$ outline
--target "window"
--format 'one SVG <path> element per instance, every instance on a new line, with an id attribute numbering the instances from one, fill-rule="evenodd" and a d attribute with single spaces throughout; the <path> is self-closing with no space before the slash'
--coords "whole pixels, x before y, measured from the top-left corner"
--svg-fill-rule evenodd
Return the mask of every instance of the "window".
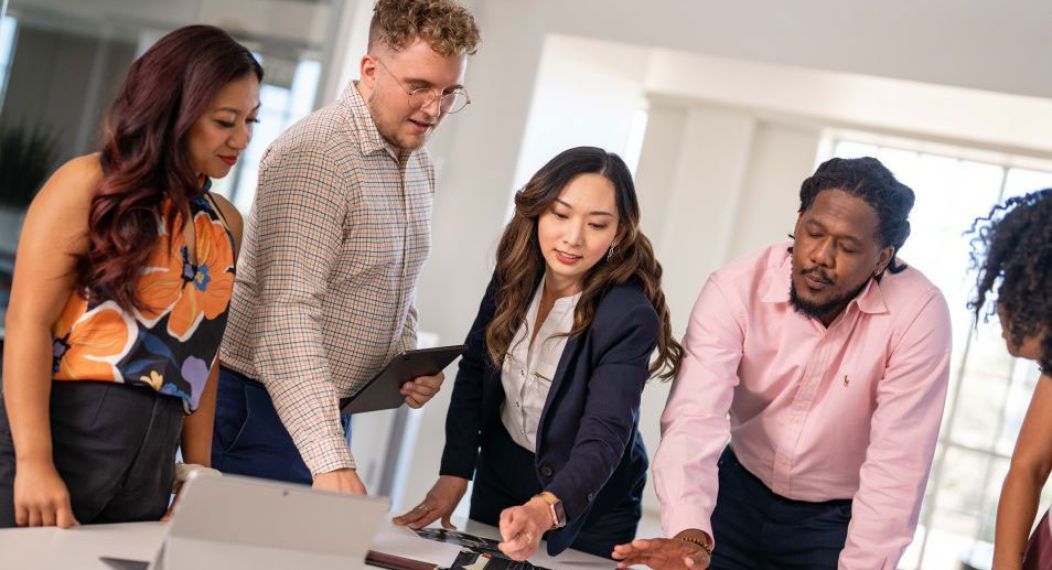
<path id="1" fill-rule="evenodd" d="M 303 59 L 293 64 L 292 78 L 288 85 L 278 85 L 272 77 L 269 69 L 260 90 L 260 109 L 258 115 L 259 122 L 254 129 L 253 138 L 233 170 L 225 178 L 214 181 L 214 191 L 230 199 L 243 214 L 247 214 L 251 207 L 256 190 L 259 164 L 264 152 L 275 139 L 295 122 L 309 114 L 313 108 L 316 91 L 320 81 L 322 68 L 320 62 L 312 59 Z M 260 61 L 272 69 L 279 66 L 291 66 L 283 62 L 264 61 L 263 56 L 257 55 Z"/>
<path id="2" fill-rule="evenodd" d="M 644 108 L 640 108 L 633 113 L 632 120 L 625 146 L 624 154 L 623 158 L 634 179 L 638 170 L 638 166 L 644 143 L 645 134 L 649 116 L 648 110 Z"/>
<path id="3" fill-rule="evenodd" d="M 901 252 L 901 259 L 919 269 L 943 291 L 951 310 L 954 349 L 946 411 L 915 539 L 902 561 L 900 568 L 934 570 L 960 568 L 962 560 L 978 568 L 990 568 L 997 502 L 1016 437 L 1039 374 L 1035 364 L 1008 356 L 996 317 L 975 327 L 973 316 L 965 306 L 974 288 L 975 275 L 970 271 L 970 236 L 965 234 L 975 218 L 987 215 L 993 205 L 1009 197 L 1052 186 L 1052 164 L 1038 164 L 1044 168 L 1022 168 L 1013 165 L 1021 161 L 1009 157 L 997 163 L 961 158 L 972 153 L 963 150 L 956 155 L 925 152 L 840 139 L 833 146 L 833 156 L 846 157 L 875 156 L 916 192 L 916 203 L 911 215 L 912 233 Z M 1042 495 L 1042 514 L 1052 500 L 1052 489 Z"/>
<path id="4" fill-rule="evenodd" d="M 2 108 L 3 101 L 10 69 L 15 44 L 16 24 L 16 20 L 12 17 L 5 16 L 0 19 L 0 108 Z"/>

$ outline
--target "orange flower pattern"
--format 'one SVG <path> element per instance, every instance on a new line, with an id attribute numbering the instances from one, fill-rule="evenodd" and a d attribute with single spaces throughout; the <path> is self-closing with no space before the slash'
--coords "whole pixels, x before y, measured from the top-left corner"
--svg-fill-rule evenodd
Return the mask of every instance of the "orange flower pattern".
<path id="1" fill-rule="evenodd" d="M 159 238 L 137 282 L 137 291 L 146 308 L 125 313 L 113 300 L 88 301 L 80 292 L 73 292 L 54 326 L 53 378 L 58 381 L 87 380 L 120 382 L 147 386 L 161 393 L 182 398 L 188 414 L 196 408 L 210 369 L 215 362 L 226 323 L 227 310 L 234 282 L 234 246 L 232 237 L 210 200 L 202 197 L 191 202 L 194 242 L 193 252 L 188 248 L 182 229 L 184 216 L 177 215 L 170 227 L 166 222 L 170 205 L 166 202 L 159 219 Z"/>
<path id="2" fill-rule="evenodd" d="M 134 339 L 134 322 L 124 314 L 116 303 L 110 301 L 88 310 L 86 301 L 80 294 L 73 294 L 56 326 L 66 328 L 66 333 L 60 336 L 56 333 L 53 348 L 55 359 L 54 379 L 59 380 L 101 380 L 122 382 L 122 375 L 116 364 L 129 350 Z M 79 313 L 80 317 L 73 321 L 73 315 Z"/>

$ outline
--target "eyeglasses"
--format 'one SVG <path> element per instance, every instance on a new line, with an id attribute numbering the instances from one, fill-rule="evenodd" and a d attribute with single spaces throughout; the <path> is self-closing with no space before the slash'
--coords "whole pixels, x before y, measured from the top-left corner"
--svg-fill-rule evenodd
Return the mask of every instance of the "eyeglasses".
<path id="1" fill-rule="evenodd" d="M 440 109 L 442 113 L 451 114 L 461 111 L 471 102 L 466 90 L 460 88 L 448 93 L 443 93 L 437 88 L 422 87 L 412 88 L 408 86 L 396 75 L 378 58 L 373 58 L 399 85 L 408 94 L 410 105 L 414 108 L 420 108 L 430 105 L 436 100 L 440 100 Z"/>

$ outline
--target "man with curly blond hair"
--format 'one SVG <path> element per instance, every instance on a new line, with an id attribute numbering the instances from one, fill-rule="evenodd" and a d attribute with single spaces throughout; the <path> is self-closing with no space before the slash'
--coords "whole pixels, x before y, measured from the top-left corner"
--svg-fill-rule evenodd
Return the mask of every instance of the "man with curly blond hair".
<path id="1" fill-rule="evenodd" d="M 446 115 L 462 110 L 471 101 L 462 83 L 468 55 L 474 54 L 481 39 L 474 17 L 454 0 L 378 0 L 370 27 L 368 51 L 360 61 L 360 79 L 349 85 L 338 100 L 292 126 L 271 145 L 261 160 L 258 189 L 246 228 L 222 351 L 212 462 L 221 471 L 313 485 L 317 489 L 360 494 L 365 492 L 348 446 L 349 419 L 340 415 L 338 401 L 353 395 L 395 355 L 416 346 L 415 292 L 420 269 L 428 256 L 435 173 L 424 143 Z M 408 405 L 419 408 L 436 394 L 444 380 L 442 374 L 408 381 L 401 390 Z"/>

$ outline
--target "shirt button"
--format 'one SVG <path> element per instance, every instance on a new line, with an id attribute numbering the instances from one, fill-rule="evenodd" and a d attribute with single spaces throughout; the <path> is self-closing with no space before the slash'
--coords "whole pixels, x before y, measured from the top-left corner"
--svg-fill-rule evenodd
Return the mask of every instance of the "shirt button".
<path id="1" fill-rule="evenodd" d="M 548 465 L 544 465 L 540 467 L 540 474 L 544 477 L 551 477 L 553 473 L 552 469 Z"/>

